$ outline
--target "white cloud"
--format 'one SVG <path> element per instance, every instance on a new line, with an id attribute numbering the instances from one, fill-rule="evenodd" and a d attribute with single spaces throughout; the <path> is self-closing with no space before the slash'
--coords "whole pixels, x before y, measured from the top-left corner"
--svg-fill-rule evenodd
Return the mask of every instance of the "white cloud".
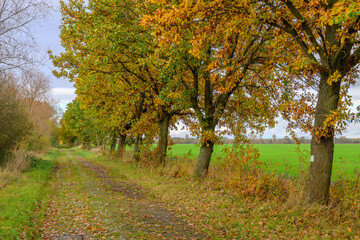
<path id="1" fill-rule="evenodd" d="M 176 130 L 174 129 L 170 129 L 170 136 L 173 137 L 185 137 L 187 135 L 191 136 L 190 132 L 186 126 L 185 126 L 183 122 L 182 123 L 181 121 L 176 123 Z"/>
<path id="2" fill-rule="evenodd" d="M 189 131 L 185 129 L 183 130 L 171 130 L 170 132 L 170 136 L 173 137 L 185 137 L 187 135 L 191 136 Z"/>
<path id="3" fill-rule="evenodd" d="M 271 129 L 267 129 L 262 136 L 264 138 L 272 138 L 273 134 L 277 136 L 277 138 L 282 138 L 286 136 L 289 136 L 289 134 L 286 130 L 287 123 L 286 121 L 282 119 L 278 119 L 278 123 L 275 127 Z M 348 126 L 348 128 L 343 132 L 342 136 L 344 136 L 348 138 L 360 138 L 360 124 L 358 123 L 353 123 Z M 184 126 L 183 122 L 178 124 L 178 130 L 171 130 L 170 132 L 170 136 L 173 137 L 185 137 L 185 135 L 190 135 L 188 128 L 182 129 Z M 302 137 L 311 138 L 311 136 L 309 133 L 305 133 L 298 129 L 295 129 L 295 132 L 298 137 Z M 335 136 L 339 138 L 339 135 Z M 227 136 L 231 138 L 233 136 Z"/>
<path id="4" fill-rule="evenodd" d="M 59 106 L 63 109 L 65 110 L 67 104 L 73 100 L 76 96 L 75 92 L 75 88 L 52 88 L 52 95 L 55 101 L 59 102 Z"/>
<path id="5" fill-rule="evenodd" d="M 52 88 L 52 90 L 55 96 L 58 95 L 66 95 L 75 94 L 75 88 Z"/>
<path id="6" fill-rule="evenodd" d="M 71 101 L 76 96 L 75 92 L 75 88 L 52 88 L 53 95 L 54 97 L 67 98 L 71 98 Z"/>
<path id="7" fill-rule="evenodd" d="M 343 132 L 342 136 L 344 136 L 348 138 L 360 138 L 360 124 L 358 123 L 353 123 L 351 124 L 350 124 L 346 130 L 346 131 Z"/>
<path id="8" fill-rule="evenodd" d="M 265 138 L 272 138 L 273 135 L 275 135 L 279 138 L 282 138 L 290 135 L 286 130 L 288 122 L 283 119 L 279 119 L 281 118 L 277 119 L 278 123 L 276 124 L 274 128 L 265 130 L 265 131 L 262 137 Z M 295 129 L 294 132 L 296 133 L 297 137 L 305 137 L 310 138 L 310 134 L 302 132 L 301 130 L 297 129 Z"/>

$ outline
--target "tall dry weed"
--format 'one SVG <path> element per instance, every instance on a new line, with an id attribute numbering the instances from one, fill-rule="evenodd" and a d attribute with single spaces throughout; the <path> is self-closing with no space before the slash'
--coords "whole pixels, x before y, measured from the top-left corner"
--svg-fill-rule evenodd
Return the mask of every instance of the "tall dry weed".
<path id="1" fill-rule="evenodd" d="M 22 149 L 20 149 L 13 152 L 13 157 L 8 161 L 6 165 L 6 169 L 8 169 L 8 171 L 16 173 L 21 173 L 31 165 L 30 158 L 28 158 L 32 155 L 29 152 Z"/>
<path id="2" fill-rule="evenodd" d="M 231 189 L 236 192 L 240 196 L 246 198 L 253 197 L 265 200 L 266 199 L 278 199 L 283 200 L 287 199 L 289 192 L 288 188 L 289 184 L 288 180 L 280 176 L 264 171 L 262 167 L 263 163 L 258 160 L 260 155 L 257 149 L 250 145 L 242 146 L 225 150 L 225 157 L 220 158 L 215 160 L 212 168 L 209 177 L 218 182 L 223 187 Z"/>
<path id="3" fill-rule="evenodd" d="M 359 184 L 360 178 L 360 174 L 356 178 L 352 179 L 347 178 L 342 176 L 338 176 L 337 180 L 333 181 L 330 188 L 330 205 L 334 208 L 342 209 L 341 215 L 345 216 L 346 215 L 356 216 L 356 218 L 360 218 L 360 188 Z M 360 228 L 360 222 L 359 225 Z"/>
<path id="4" fill-rule="evenodd" d="M 31 159 L 33 159 L 33 154 L 23 149 L 19 149 L 14 151 L 7 161 L 4 167 L 0 168 L 0 188 L 2 188 L 14 180 L 20 173 L 24 171 L 31 166 Z"/>
<path id="5" fill-rule="evenodd" d="M 171 156 L 171 155 L 167 157 L 166 162 L 167 160 L 165 167 L 159 172 L 162 174 L 166 174 L 174 178 L 187 178 L 191 177 L 195 167 L 195 159 L 188 155 L 176 156 Z"/>
<path id="6" fill-rule="evenodd" d="M 5 168 L 1 168 L 0 171 L 0 189 L 4 187 L 8 184 L 15 179 L 16 175 L 15 173 L 11 172 L 7 169 Z"/>

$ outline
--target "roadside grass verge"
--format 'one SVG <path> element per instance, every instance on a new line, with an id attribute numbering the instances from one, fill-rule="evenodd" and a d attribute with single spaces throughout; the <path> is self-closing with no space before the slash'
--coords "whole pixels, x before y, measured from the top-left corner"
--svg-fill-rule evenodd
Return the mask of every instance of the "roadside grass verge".
<path id="1" fill-rule="evenodd" d="M 37 223 L 41 221 L 41 217 L 35 219 L 34 217 L 41 200 L 49 190 L 47 186 L 49 178 L 51 178 L 55 160 L 59 153 L 57 149 L 53 150 L 41 159 L 37 158 L 32 160 L 31 165 L 24 173 L 18 173 L 12 177 L 12 181 L 8 183 L 5 187 L 0 188 L 0 239 L 17 239 L 34 238 L 33 234 L 37 231 Z"/>
<path id="2" fill-rule="evenodd" d="M 184 157 L 175 158 L 164 168 L 141 167 L 141 164 L 136 164 L 127 159 L 123 161 L 84 151 L 78 151 L 82 156 L 91 161 L 106 168 L 116 177 L 134 182 L 149 190 L 153 199 L 165 203 L 168 209 L 178 215 L 190 224 L 206 233 L 214 239 L 353 239 L 357 239 L 360 234 L 360 224 L 359 220 L 360 212 L 359 193 L 350 192 L 354 182 L 344 182 L 345 185 L 339 184 L 332 187 L 332 201 L 329 206 L 307 205 L 306 200 L 306 186 L 303 179 L 292 180 L 283 178 L 263 172 L 257 168 L 257 162 L 252 162 L 251 159 L 238 158 L 234 155 L 229 155 L 229 161 L 212 165 L 208 178 L 203 181 L 194 179 L 191 176 L 194 162 Z"/>

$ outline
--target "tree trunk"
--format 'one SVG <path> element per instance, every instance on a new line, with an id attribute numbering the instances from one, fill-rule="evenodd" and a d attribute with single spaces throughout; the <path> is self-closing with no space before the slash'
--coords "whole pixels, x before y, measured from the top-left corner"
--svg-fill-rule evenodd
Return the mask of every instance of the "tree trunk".
<path id="1" fill-rule="evenodd" d="M 124 134 L 120 134 L 119 142 L 117 152 L 117 157 L 121 159 L 124 157 L 125 147 L 126 139 L 126 135 Z"/>
<path id="2" fill-rule="evenodd" d="M 322 137 L 318 138 L 313 134 L 311 142 L 311 157 L 309 181 L 308 195 L 308 199 L 310 203 L 328 204 L 329 198 L 329 191 L 331 180 L 331 175 L 333 159 L 334 145 L 334 128 L 332 127 L 328 129 L 329 133 L 327 137 Z M 322 72 L 319 87 L 318 99 L 315 112 L 315 128 L 322 129 L 325 121 L 327 117 L 332 111 L 337 109 L 339 101 L 341 80 L 328 86 L 327 81 L 330 74 Z"/>
<path id="3" fill-rule="evenodd" d="M 96 137 L 96 148 L 99 148 L 101 145 L 101 141 L 98 136 L 97 134 Z"/>
<path id="4" fill-rule="evenodd" d="M 213 151 L 214 143 L 212 142 L 207 142 L 207 145 L 206 143 L 201 145 L 200 152 L 197 161 L 195 169 L 193 175 L 200 178 L 206 177 L 206 175 L 207 175 L 210 162 Z"/>
<path id="5" fill-rule="evenodd" d="M 168 143 L 169 124 L 171 116 L 167 113 L 164 113 L 162 118 L 161 121 L 158 122 L 160 130 L 159 136 L 158 149 L 157 164 L 160 165 L 165 165 L 165 161 Z"/>
<path id="6" fill-rule="evenodd" d="M 115 132 L 113 132 L 111 143 L 110 148 L 110 154 L 113 154 L 115 152 L 116 144 L 117 136 Z"/>
<path id="7" fill-rule="evenodd" d="M 106 149 L 106 137 L 103 138 L 102 147 L 102 149 L 105 153 Z"/>
<path id="8" fill-rule="evenodd" d="M 141 140 L 142 140 L 140 135 L 138 135 L 135 140 L 134 147 L 133 159 L 137 162 L 140 160 L 140 144 Z"/>

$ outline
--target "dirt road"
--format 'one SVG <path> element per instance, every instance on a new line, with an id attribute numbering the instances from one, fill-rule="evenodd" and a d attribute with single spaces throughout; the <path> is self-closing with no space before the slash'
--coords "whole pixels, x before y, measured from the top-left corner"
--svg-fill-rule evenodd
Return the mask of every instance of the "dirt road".
<path id="1" fill-rule="evenodd" d="M 43 239 L 203 239 L 207 236 L 200 235 L 195 229 L 166 209 L 164 205 L 151 199 L 151 193 L 124 178 L 114 178 L 107 169 L 79 156 L 76 152 L 69 150 L 62 150 L 56 168 L 56 172 L 51 184 L 53 190 L 45 203 L 45 221 L 39 231 Z"/>

